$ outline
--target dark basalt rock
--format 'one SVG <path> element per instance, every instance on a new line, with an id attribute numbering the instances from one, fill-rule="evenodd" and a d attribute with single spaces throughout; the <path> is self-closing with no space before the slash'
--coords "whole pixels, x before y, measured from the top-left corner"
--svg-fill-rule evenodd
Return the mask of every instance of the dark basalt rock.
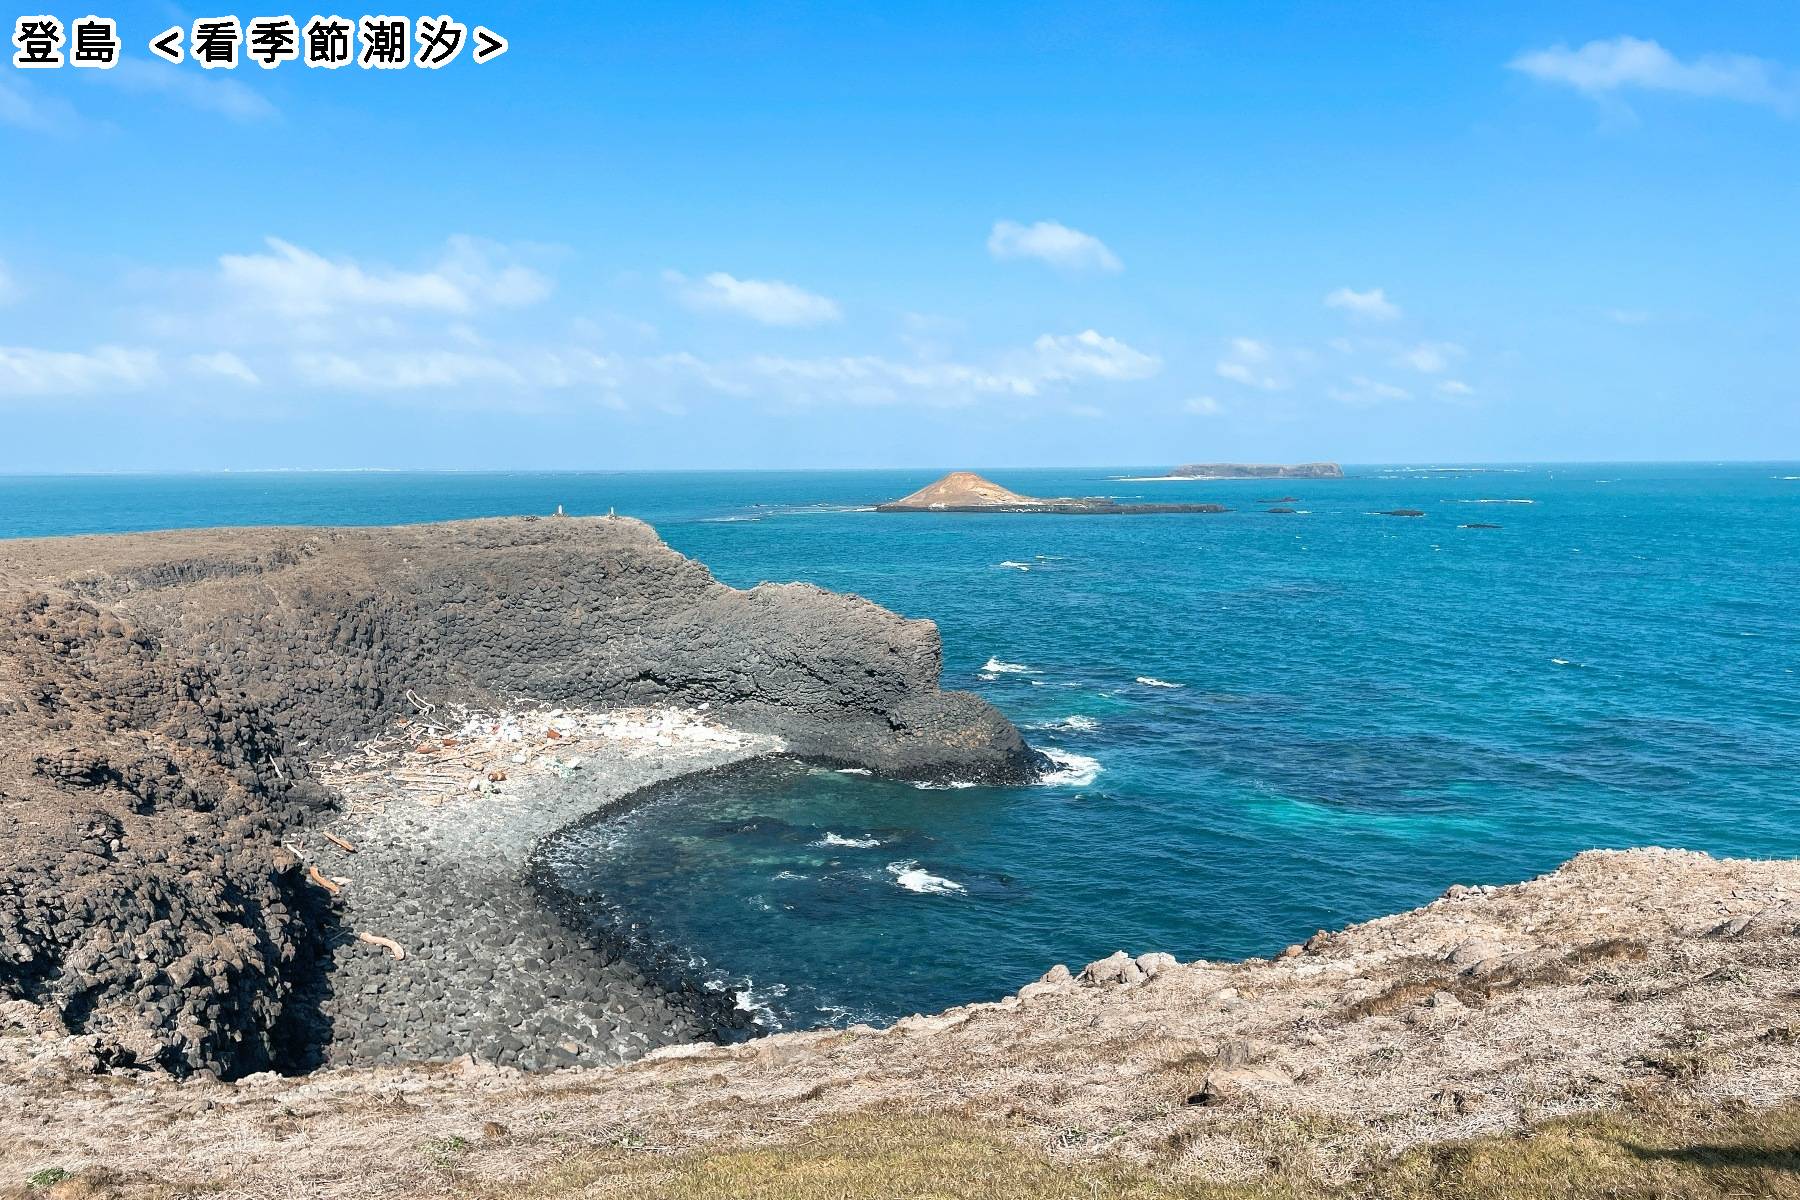
<path id="1" fill-rule="evenodd" d="M 408 691 L 441 705 L 508 708 L 520 697 L 569 706 L 704 704 L 734 724 L 784 734 L 798 751 L 917 779 L 1028 780 L 1042 763 L 1007 720 L 975 695 L 940 692 L 941 648 L 935 625 L 802 584 L 729 589 L 634 520 L 503 519 L 377 529 L 240 529 L 0 542 L 0 996 L 48 1004 L 72 1030 L 102 1037 L 108 1061 L 228 1076 L 304 1064 L 320 1023 L 295 981 L 316 981 L 337 934 L 326 898 L 280 841 L 335 803 L 306 767 L 314 752 L 367 739 L 411 712 Z"/>
<path id="2" fill-rule="evenodd" d="M 1272 514 L 1291 515 L 1296 514 L 1296 510 L 1290 507 L 1277 506 L 1269 508 L 1265 511 Z"/>
<path id="3" fill-rule="evenodd" d="M 1390 510 L 1383 510 L 1372 515 L 1399 517 L 1422 517 L 1426 515 L 1423 510 L 1408 508 L 1397 508 Z"/>
<path id="4" fill-rule="evenodd" d="M 1482 529 L 1486 530 L 1503 528 L 1498 524 L 1476 522 L 1478 523 L 1467 523 L 1457 526 L 1463 529 Z"/>

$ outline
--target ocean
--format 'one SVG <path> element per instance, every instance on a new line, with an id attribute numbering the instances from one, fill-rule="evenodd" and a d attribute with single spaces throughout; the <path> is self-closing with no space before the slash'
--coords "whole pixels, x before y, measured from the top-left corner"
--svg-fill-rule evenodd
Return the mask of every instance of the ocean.
<path id="1" fill-rule="evenodd" d="M 1115 517 L 874 514 L 868 506 L 917 489 L 942 471 L 505 474 L 313 473 L 0 478 L 0 536 L 29 536 L 221 524 L 405 522 L 556 510 L 641 516 L 730 585 L 803 579 L 939 623 L 947 686 L 985 695 L 1059 763 L 1050 780 L 1027 788 L 926 788 L 778 761 L 667 787 L 622 816 L 564 831 L 544 852 L 557 881 L 590 913 L 734 993 L 771 1028 L 882 1019 L 1005 994 L 1060 961 L 1075 967 L 1119 948 L 1218 958 L 1271 954 L 1315 931 L 1423 904 L 1452 884 L 1517 882 L 1588 848 L 1662 845 L 1749 856 L 1800 856 L 1800 465 L 1350 466 L 1346 480 L 1143 482 L 1144 468 L 990 471 L 1022 493 L 1224 502 L 1229 514 Z M 1402 506 L 1425 511 L 1417 518 L 1373 515 Z"/>

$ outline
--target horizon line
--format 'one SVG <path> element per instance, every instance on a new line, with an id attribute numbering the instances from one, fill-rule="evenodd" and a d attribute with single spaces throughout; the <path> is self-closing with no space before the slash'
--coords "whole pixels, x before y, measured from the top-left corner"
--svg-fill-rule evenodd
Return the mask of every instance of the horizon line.
<path id="1" fill-rule="evenodd" d="M 37 479 L 119 477 L 179 477 L 236 475 L 376 474 L 463 475 L 587 475 L 840 473 L 936 471 L 1097 471 L 1159 469 L 1155 464 L 1111 463 L 990 466 L 960 466 L 928 465 L 827 467 L 814 466 L 704 467 L 547 467 L 337 466 L 274 467 L 113 468 L 41 470 L 0 470 L 0 479 Z M 1234 465 L 1297 465 L 1329 462 L 1344 468 L 1391 468 L 1444 469 L 1474 467 L 1667 466 L 1800 466 L 1800 458 L 1704 458 L 1684 459 L 1636 459 L 1398 460 L 1353 462 L 1325 459 L 1295 460 L 1289 463 L 1252 462 L 1248 460 L 1216 460 Z M 1211 482 L 1237 482 L 1230 478 Z"/>

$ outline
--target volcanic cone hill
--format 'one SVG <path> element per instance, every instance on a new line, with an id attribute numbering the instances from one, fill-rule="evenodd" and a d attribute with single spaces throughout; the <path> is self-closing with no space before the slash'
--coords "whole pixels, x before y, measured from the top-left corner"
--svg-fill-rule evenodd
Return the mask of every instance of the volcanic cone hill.
<path id="1" fill-rule="evenodd" d="M 1003 716 L 973 695 L 939 691 L 941 649 L 935 626 L 803 584 L 727 588 L 635 520 L 520 518 L 376 529 L 233 529 L 0 542 L 0 997 L 47 1004 L 73 1032 L 105 1033 L 100 1059 L 233 1075 L 291 1062 L 304 1016 L 291 1003 L 317 952 L 323 890 L 309 886 L 282 837 L 335 803 L 309 767 L 316 755 L 376 735 L 423 704 L 497 709 L 528 700 L 600 708 L 638 703 L 703 706 L 739 727 L 780 736 L 791 750 L 907 777 L 1018 781 L 1032 776 L 1038 760 Z"/>
<path id="2" fill-rule="evenodd" d="M 1039 498 L 1016 493 L 970 471 L 955 471 L 903 498 L 878 505 L 878 512 L 1023 513 L 1041 513 L 1071 515 L 1133 515 L 1163 513 L 1209 513 L 1227 511 L 1223 505 L 1213 504 L 1125 504 L 1103 497 Z"/>

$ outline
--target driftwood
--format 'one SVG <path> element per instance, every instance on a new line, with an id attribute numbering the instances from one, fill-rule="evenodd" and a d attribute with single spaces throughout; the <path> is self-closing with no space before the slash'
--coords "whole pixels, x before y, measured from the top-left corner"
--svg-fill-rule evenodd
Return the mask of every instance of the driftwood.
<path id="1" fill-rule="evenodd" d="M 347 840 L 329 832 L 322 832 L 322 836 L 345 853 L 356 853 L 356 846 Z"/>
<path id="2" fill-rule="evenodd" d="M 361 942 L 387 949 L 396 960 L 404 960 L 406 956 L 406 951 L 399 943 L 389 938 L 365 932 L 358 932 L 356 936 Z"/>
<path id="3" fill-rule="evenodd" d="M 341 885 L 324 875 L 317 866 L 313 865 L 308 868 L 306 878 L 314 884 L 326 890 L 334 896 L 341 892 Z"/>

